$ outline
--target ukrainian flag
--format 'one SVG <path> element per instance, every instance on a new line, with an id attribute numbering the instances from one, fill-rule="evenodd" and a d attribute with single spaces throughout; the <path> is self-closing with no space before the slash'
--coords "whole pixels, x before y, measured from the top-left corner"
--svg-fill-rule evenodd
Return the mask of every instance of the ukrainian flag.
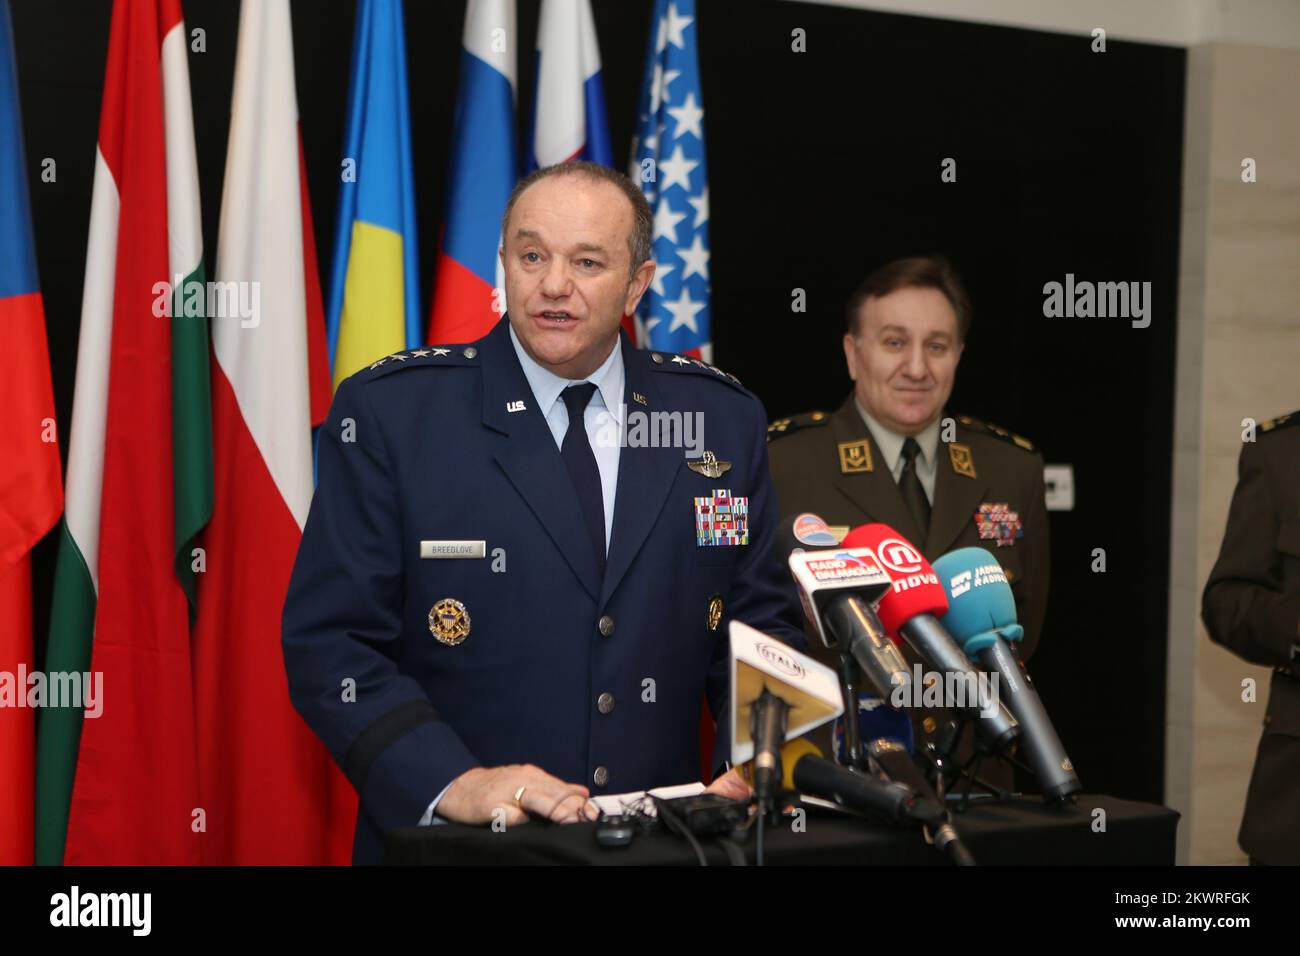
<path id="1" fill-rule="evenodd" d="M 350 374 L 384 356 L 419 345 L 421 339 L 415 203 L 402 3 L 398 0 L 359 0 L 354 39 L 342 181 L 329 294 L 328 335 L 334 387 Z"/>

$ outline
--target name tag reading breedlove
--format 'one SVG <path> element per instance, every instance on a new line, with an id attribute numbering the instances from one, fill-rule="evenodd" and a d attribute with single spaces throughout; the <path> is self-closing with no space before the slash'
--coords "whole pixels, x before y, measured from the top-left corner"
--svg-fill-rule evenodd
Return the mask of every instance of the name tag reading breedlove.
<path id="1" fill-rule="evenodd" d="M 420 540 L 420 558 L 425 559 L 468 559 L 485 557 L 485 540 Z"/>

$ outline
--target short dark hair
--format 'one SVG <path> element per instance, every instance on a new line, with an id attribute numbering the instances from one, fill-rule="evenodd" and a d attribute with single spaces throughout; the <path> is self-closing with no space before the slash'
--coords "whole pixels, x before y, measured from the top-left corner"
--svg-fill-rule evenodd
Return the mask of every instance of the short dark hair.
<path id="1" fill-rule="evenodd" d="M 972 311 L 969 298 L 960 278 L 947 259 L 939 255 L 898 258 L 874 270 L 857 288 L 846 303 L 846 328 L 849 335 L 859 335 L 859 315 L 862 307 L 869 299 L 884 296 L 903 288 L 933 288 L 943 293 L 953 307 L 957 320 L 958 340 L 962 342 L 966 340 L 972 321 Z"/>
<path id="2" fill-rule="evenodd" d="M 643 191 L 633 180 L 618 170 L 588 161 L 571 160 L 538 169 L 517 183 L 509 196 L 501 221 L 501 238 L 504 247 L 510 215 L 520 196 L 531 186 L 544 179 L 561 175 L 581 175 L 593 180 L 609 182 L 617 187 L 631 203 L 633 214 L 633 228 L 627 240 L 631 257 L 630 273 L 634 272 L 651 257 L 653 236 L 653 215 Z"/>

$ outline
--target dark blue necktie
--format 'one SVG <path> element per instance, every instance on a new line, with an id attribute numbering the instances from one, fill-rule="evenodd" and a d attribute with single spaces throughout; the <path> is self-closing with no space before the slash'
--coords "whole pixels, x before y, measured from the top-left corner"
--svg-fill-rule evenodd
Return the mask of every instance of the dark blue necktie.
<path id="1" fill-rule="evenodd" d="M 561 455 L 572 481 L 602 577 L 606 566 L 605 523 L 602 484 L 597 464 L 584 423 L 585 410 L 597 388 L 595 384 L 589 382 L 567 388 L 561 393 L 568 412 L 569 424 L 561 445 Z"/>

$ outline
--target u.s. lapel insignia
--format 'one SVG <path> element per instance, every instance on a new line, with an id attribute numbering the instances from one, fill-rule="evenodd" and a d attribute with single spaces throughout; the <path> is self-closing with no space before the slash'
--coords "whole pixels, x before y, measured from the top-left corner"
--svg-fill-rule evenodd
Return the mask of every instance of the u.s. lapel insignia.
<path id="1" fill-rule="evenodd" d="M 838 449 L 841 473 L 846 474 L 866 473 L 873 471 L 873 462 L 871 454 L 869 440 L 864 439 L 856 441 L 838 443 Z"/>
<path id="2" fill-rule="evenodd" d="M 647 406 L 648 402 L 645 396 L 639 392 L 633 391 L 632 396 L 633 400 L 639 404 Z"/>
<path id="3" fill-rule="evenodd" d="M 464 604 L 453 598 L 445 598 L 438 601 L 431 609 L 428 616 L 428 626 L 434 637 L 441 643 L 448 646 L 460 645 L 470 633 L 470 616 Z"/>
<path id="4" fill-rule="evenodd" d="M 687 459 L 687 465 L 691 470 L 706 477 L 715 479 L 720 477 L 732 468 L 732 463 L 724 461 L 719 461 L 712 451 L 704 450 L 701 460 Z"/>
<path id="5" fill-rule="evenodd" d="M 1023 525 L 1017 512 L 1010 510 L 1008 503 L 981 503 L 974 516 L 979 536 L 982 540 L 994 540 L 998 547 L 1010 546 L 1017 540 L 1023 538 Z"/>
<path id="6" fill-rule="evenodd" d="M 708 630 L 713 632 L 717 631 L 719 625 L 723 614 L 724 606 L 723 600 L 720 594 L 715 593 L 710 599 L 708 606 L 707 620 Z"/>
<path id="7" fill-rule="evenodd" d="M 711 496 L 694 496 L 697 547 L 711 546 L 748 545 L 748 516 L 749 504 L 748 497 L 732 495 L 730 489 L 713 489 Z"/>
<path id="8" fill-rule="evenodd" d="M 955 473 L 974 479 L 977 475 L 973 460 L 972 452 L 969 446 L 961 443 L 953 442 L 948 444 L 951 464 Z"/>

